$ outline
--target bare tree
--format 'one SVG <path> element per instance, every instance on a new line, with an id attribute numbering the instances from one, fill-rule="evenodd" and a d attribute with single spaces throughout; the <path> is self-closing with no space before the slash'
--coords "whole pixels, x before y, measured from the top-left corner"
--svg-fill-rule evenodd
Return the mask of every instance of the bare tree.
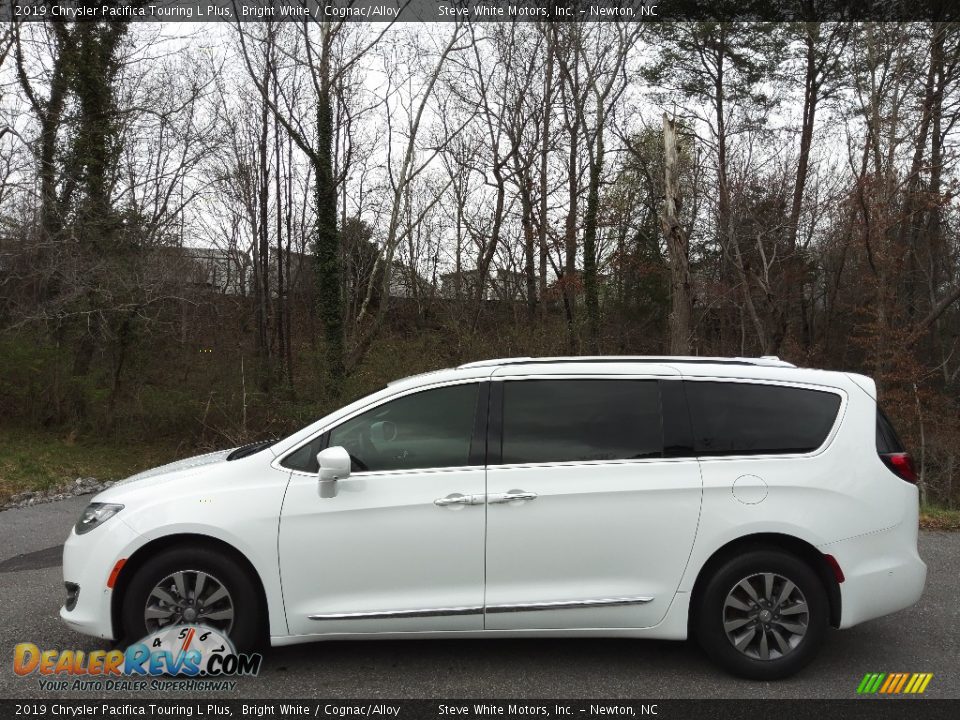
<path id="1" fill-rule="evenodd" d="M 456 23 L 448 38 L 440 45 L 433 62 L 428 68 L 417 97 L 405 114 L 406 122 L 401 132 L 407 139 L 396 160 L 392 143 L 394 110 L 388 105 L 387 118 L 389 138 L 388 142 L 387 167 L 391 200 L 389 216 L 382 253 L 381 301 L 371 323 L 360 331 L 351 355 L 351 364 L 355 364 L 364 357 L 381 328 L 387 312 L 393 261 L 398 245 L 406 238 L 401 223 L 404 204 L 404 198 L 410 186 L 431 164 L 446 144 L 447 139 L 429 149 L 424 158 L 419 157 L 421 128 L 429 104 L 433 98 L 434 89 L 446 62 L 451 55 L 463 49 L 464 30 L 462 24 Z M 366 295 L 356 320 L 358 327 L 362 327 L 374 291 L 377 272 L 371 274 Z M 437 195 L 433 203 L 427 204 L 427 210 L 442 197 Z"/>

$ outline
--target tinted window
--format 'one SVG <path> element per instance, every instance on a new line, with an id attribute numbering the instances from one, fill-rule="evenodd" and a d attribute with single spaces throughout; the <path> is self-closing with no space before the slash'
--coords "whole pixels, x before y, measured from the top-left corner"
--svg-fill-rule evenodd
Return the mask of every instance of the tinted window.
<path id="1" fill-rule="evenodd" d="M 321 435 L 312 440 L 284 458 L 281 463 L 282 466 L 290 469 L 313 473 L 319 472 L 319 465 L 316 457 L 319 451 L 325 447 L 326 435 Z"/>
<path id="2" fill-rule="evenodd" d="M 464 466 L 468 465 L 479 385 L 473 383 L 433 389 L 405 396 L 378 406 L 347 421 L 330 431 L 327 446 L 343 446 L 354 458 L 354 470 L 382 471 Z"/>
<path id="3" fill-rule="evenodd" d="M 662 435 L 658 388 L 656 381 L 618 380 L 530 380 L 504 382 L 502 462 L 507 463 L 523 463 L 618 460 L 662 456 Z"/>
<path id="4" fill-rule="evenodd" d="M 827 437 L 837 415 L 840 399 L 835 393 L 762 384 L 707 382 L 685 382 L 694 430 L 694 447 L 698 455 L 741 455 L 809 452 L 819 447 Z"/>
<path id="5" fill-rule="evenodd" d="M 878 453 L 882 454 L 901 453 L 905 451 L 904 447 L 897 434 L 892 424 L 882 410 L 878 406 L 877 410 L 876 441 Z"/>

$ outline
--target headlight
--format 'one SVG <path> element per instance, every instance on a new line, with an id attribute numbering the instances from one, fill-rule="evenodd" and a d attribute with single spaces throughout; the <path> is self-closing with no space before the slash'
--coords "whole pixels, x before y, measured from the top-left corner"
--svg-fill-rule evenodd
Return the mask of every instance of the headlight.
<path id="1" fill-rule="evenodd" d="M 98 503 L 90 503 L 85 509 L 81 515 L 75 526 L 75 530 L 78 535 L 84 534 L 92 530 L 105 522 L 122 510 L 124 506 L 120 504 Z"/>

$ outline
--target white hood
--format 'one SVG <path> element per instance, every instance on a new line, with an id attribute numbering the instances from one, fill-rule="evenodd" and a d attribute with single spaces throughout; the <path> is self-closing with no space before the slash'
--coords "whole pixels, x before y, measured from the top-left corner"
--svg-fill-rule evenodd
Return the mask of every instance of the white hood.
<path id="1" fill-rule="evenodd" d="M 116 483 L 113 487 L 125 485 L 161 475 L 165 475 L 180 471 L 186 470 L 225 461 L 228 455 L 237 449 L 232 448 L 226 450 L 218 451 L 183 459 L 138 473 Z"/>

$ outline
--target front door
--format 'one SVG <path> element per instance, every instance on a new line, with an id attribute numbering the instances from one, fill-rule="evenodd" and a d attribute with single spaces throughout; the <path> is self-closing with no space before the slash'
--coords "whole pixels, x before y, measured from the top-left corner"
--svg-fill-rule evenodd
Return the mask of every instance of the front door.
<path id="1" fill-rule="evenodd" d="M 366 409 L 336 425 L 303 452 L 288 455 L 294 468 L 282 508 L 279 535 L 279 552 L 286 617 L 291 634 L 482 630 L 485 514 L 484 500 L 483 434 L 486 415 L 486 394 L 475 381 L 416 391 Z M 322 446 L 343 446 L 351 455 L 354 464 L 349 478 L 339 481 L 335 498 L 320 498 L 314 451 Z"/>
<path id="2" fill-rule="evenodd" d="M 491 427 L 502 426 L 502 446 L 494 440 L 488 472 L 486 629 L 640 628 L 655 625 L 663 618 L 679 584 L 694 541 L 700 511 L 702 483 L 696 458 L 665 458 L 659 383 L 656 379 L 626 378 L 517 379 L 492 382 Z"/>

